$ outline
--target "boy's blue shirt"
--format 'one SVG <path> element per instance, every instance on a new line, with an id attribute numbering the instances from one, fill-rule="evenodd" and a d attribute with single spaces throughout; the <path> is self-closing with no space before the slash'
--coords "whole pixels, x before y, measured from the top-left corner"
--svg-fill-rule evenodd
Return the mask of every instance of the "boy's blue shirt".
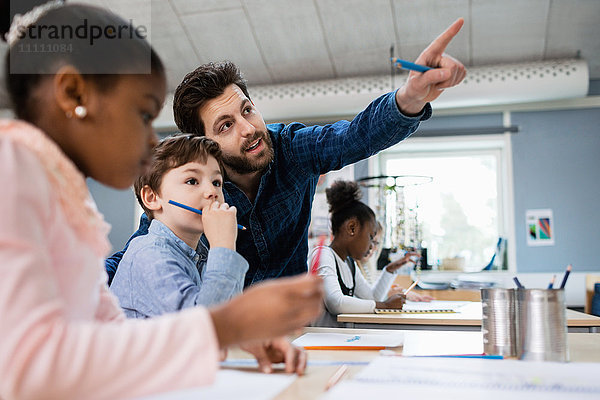
<path id="1" fill-rule="evenodd" d="M 120 304 L 128 318 L 147 318 L 199 305 L 208 306 L 224 302 L 241 293 L 245 274 L 249 266 L 244 258 L 233 250 L 224 248 L 214 248 L 209 250 L 205 243 L 199 242 L 197 249 L 193 249 L 180 239 L 166 226 L 158 220 L 154 220 L 150 223 L 147 235 L 141 235 L 130 241 L 129 245 L 123 256 L 113 280 L 110 289 L 118 298 Z"/>
<path id="2" fill-rule="evenodd" d="M 431 107 L 428 103 L 422 113 L 415 117 L 404 116 L 398 109 L 395 99 L 395 91 L 377 98 L 351 121 L 342 121 L 322 126 L 306 126 L 299 123 L 285 124 L 271 124 L 267 126 L 273 144 L 274 158 L 261 178 L 257 195 L 252 204 L 247 197 L 234 183 L 226 180 L 223 187 L 226 202 L 237 207 L 238 222 L 249 230 L 238 232 L 236 249 L 248 262 L 250 266 L 245 279 L 245 286 L 267 279 L 300 274 L 307 272 L 308 232 L 312 204 L 317 182 L 320 175 L 367 158 L 399 142 L 409 136 L 418 128 L 420 121 L 428 119 L 431 115 Z M 109 277 L 118 264 L 119 252 L 107 259 L 106 266 Z M 143 220 L 140 229 L 133 235 L 144 234 Z"/>

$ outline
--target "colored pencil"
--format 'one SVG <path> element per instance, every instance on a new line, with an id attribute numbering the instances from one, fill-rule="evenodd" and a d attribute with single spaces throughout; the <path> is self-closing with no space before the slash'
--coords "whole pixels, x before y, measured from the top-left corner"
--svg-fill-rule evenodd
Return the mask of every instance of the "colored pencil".
<path id="1" fill-rule="evenodd" d="M 516 276 L 513 279 L 515 283 L 519 289 L 524 289 L 524 287 L 520 282 Z"/>
<path id="2" fill-rule="evenodd" d="M 418 279 L 416 280 L 405 290 L 403 294 L 406 295 L 408 293 L 418 284 L 419 280 Z"/>
<path id="3" fill-rule="evenodd" d="M 556 279 L 556 275 L 553 275 L 553 276 L 548 286 L 548 289 L 553 289 L 553 285 L 554 285 Z"/>
<path id="4" fill-rule="evenodd" d="M 326 237 L 325 235 L 321 235 L 319 239 L 319 241 L 317 245 L 317 251 L 311 265 L 310 272 L 311 275 L 315 275 L 317 274 L 317 270 L 319 266 L 321 252 L 324 245 L 324 244 Z"/>
<path id="5" fill-rule="evenodd" d="M 348 351 L 357 350 L 382 350 L 386 348 L 385 346 L 304 346 L 302 347 L 306 350 L 350 350 Z"/>
<path id="6" fill-rule="evenodd" d="M 415 356 L 418 357 L 430 357 L 451 358 L 467 358 L 488 359 L 501 359 L 505 358 L 501 355 L 476 354 L 461 354 L 459 355 L 442 355 L 420 356 Z"/>
<path id="7" fill-rule="evenodd" d="M 560 286 L 560 289 L 562 289 L 564 288 L 570 273 L 572 269 L 572 265 L 570 263 L 567 267 L 564 277 Z"/>
<path id="8" fill-rule="evenodd" d="M 417 64 L 407 61 L 399 59 L 394 57 L 395 58 L 391 58 L 392 62 L 398 67 L 404 69 L 420 72 L 425 72 L 434 68 Z"/>
<path id="9" fill-rule="evenodd" d="M 339 382 L 348 369 L 348 366 L 344 364 L 344 365 L 340 366 L 328 381 L 325 387 L 325 391 L 329 390 L 332 387 Z"/>
<path id="10" fill-rule="evenodd" d="M 168 203 L 184 209 L 193 212 L 197 214 L 202 215 L 202 210 L 197 209 L 178 202 L 169 199 Z M 241 230 L 246 230 L 247 228 L 237 223 L 237 227 Z"/>

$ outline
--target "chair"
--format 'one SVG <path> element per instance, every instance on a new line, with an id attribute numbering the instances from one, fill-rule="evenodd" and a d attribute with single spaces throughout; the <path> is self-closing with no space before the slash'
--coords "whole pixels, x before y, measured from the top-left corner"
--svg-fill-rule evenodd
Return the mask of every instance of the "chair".
<path id="1" fill-rule="evenodd" d="M 600 275 L 586 274 L 585 281 L 586 299 L 584 307 L 584 312 L 590 314 L 591 310 L 592 299 L 594 294 L 594 287 L 595 283 L 600 283 Z"/>

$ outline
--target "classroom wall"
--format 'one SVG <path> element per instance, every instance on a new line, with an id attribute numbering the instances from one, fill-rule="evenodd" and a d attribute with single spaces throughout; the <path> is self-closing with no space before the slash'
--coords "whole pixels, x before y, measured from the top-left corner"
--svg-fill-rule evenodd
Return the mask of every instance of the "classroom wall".
<path id="1" fill-rule="evenodd" d="M 121 249 L 134 231 L 135 205 L 137 202 L 131 189 L 121 190 L 116 190 L 103 185 L 91 179 L 87 180 L 92 196 L 97 204 L 99 210 L 104 216 L 107 222 L 111 224 L 112 228 L 109 234 L 109 240 L 112 246 L 113 252 Z"/>
<path id="2" fill-rule="evenodd" d="M 600 211 L 600 110 L 596 109 L 512 113 L 512 123 L 520 126 L 520 132 L 512 136 L 512 146 L 514 177 L 515 215 L 517 266 L 519 272 L 563 271 L 567 264 L 572 263 L 578 271 L 596 271 L 600 269 L 600 256 L 596 251 L 600 243 Z M 554 220 L 555 246 L 531 247 L 526 245 L 526 232 L 525 215 L 526 209 L 552 208 Z"/>

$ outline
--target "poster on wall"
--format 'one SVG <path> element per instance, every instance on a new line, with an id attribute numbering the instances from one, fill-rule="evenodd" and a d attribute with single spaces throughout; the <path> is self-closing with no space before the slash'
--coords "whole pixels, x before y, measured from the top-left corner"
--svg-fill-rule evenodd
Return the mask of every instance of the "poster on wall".
<path id="1" fill-rule="evenodd" d="M 551 246 L 555 245 L 555 238 L 553 220 L 553 214 L 551 209 L 535 209 L 533 210 L 527 210 L 526 213 L 527 241 L 528 246 Z"/>

